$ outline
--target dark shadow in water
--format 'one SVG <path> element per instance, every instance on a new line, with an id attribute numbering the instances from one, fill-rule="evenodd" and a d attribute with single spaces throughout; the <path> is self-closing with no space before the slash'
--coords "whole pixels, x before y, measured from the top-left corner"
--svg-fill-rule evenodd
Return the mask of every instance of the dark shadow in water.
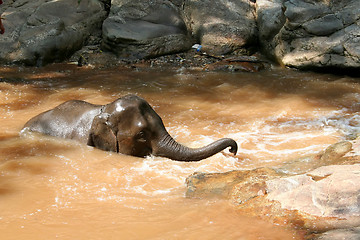
<path id="1" fill-rule="evenodd" d="M 63 143 L 58 143 L 55 139 L 51 139 L 51 137 L 44 136 L 40 136 L 24 137 L 11 137 L 0 139 L 0 196 L 13 194 L 22 191 L 20 178 L 27 176 L 33 177 L 39 175 L 51 174 L 55 166 L 53 161 L 59 161 L 53 156 L 62 155 L 75 150 L 75 146 L 69 146 Z M 47 162 L 43 160 L 47 158 Z"/>
<path id="2" fill-rule="evenodd" d="M 17 191 L 14 188 L 13 184 L 11 184 L 12 177 L 6 176 L 0 176 L 0 196 L 12 194 L 13 193 Z M 1 170 L 1 166 L 0 164 L 0 168 Z"/>
<path id="3" fill-rule="evenodd" d="M 228 99 L 227 95 L 217 94 L 214 88 L 224 83 L 230 84 L 234 90 L 246 86 L 250 86 L 255 89 L 263 91 L 271 99 L 288 94 L 292 94 L 307 99 L 318 101 L 323 106 L 336 106 L 354 108 L 354 106 L 348 106 L 347 101 L 342 100 L 347 94 L 360 94 L 360 78 L 339 76 L 330 74 L 323 74 L 285 69 L 268 70 L 257 73 L 218 73 L 191 71 L 184 71 L 180 74 L 176 71 L 161 71 L 148 69 L 143 71 L 137 71 L 127 68 L 101 69 L 79 68 L 73 65 L 59 64 L 55 64 L 40 68 L 21 68 L 0 69 L 0 82 L 5 82 L 15 86 L 32 86 L 26 91 L 32 91 L 28 98 L 26 96 L 17 102 L 10 103 L 11 109 L 20 109 L 25 108 L 32 104 L 36 104 L 39 100 L 44 99 L 58 90 L 63 89 L 76 89 L 87 88 L 95 90 L 102 94 L 114 95 L 114 99 L 121 96 L 124 92 L 128 93 L 153 95 L 159 98 L 159 94 L 170 93 L 174 96 L 194 96 L 210 103 L 217 103 L 222 99 Z M 31 95 L 36 95 L 39 99 L 31 99 Z M 360 110 L 356 104 L 354 111 Z M 170 99 L 164 99 L 165 103 Z M 241 104 L 241 98 L 238 103 Z"/>
<path id="4" fill-rule="evenodd" d="M 75 151 L 77 143 L 70 145 L 64 143 L 64 141 L 71 141 L 72 144 L 74 141 L 60 139 L 35 133 L 31 133 L 32 137 L 17 137 L 7 138 L 6 140 L 0 141 L 0 166 L 4 163 L 10 160 L 14 160 L 28 158 L 50 158 L 57 155 L 63 155 L 67 152 Z"/>

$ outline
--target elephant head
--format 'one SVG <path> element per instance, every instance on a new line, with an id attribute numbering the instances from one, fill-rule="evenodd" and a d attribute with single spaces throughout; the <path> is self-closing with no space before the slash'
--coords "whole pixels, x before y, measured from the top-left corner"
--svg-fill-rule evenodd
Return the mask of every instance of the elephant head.
<path id="1" fill-rule="evenodd" d="M 230 146 L 230 152 L 236 155 L 237 149 L 237 145 L 234 140 L 227 138 L 221 139 L 201 148 L 189 148 L 178 143 L 172 138 L 166 130 L 162 120 L 159 116 L 145 100 L 135 95 L 128 95 L 113 102 L 103 107 L 100 114 L 96 116 L 93 120 L 89 135 L 88 145 L 104 150 L 117 152 L 140 157 L 151 155 L 165 157 L 175 160 L 182 161 L 198 161 L 211 156 L 219 152 Z"/>

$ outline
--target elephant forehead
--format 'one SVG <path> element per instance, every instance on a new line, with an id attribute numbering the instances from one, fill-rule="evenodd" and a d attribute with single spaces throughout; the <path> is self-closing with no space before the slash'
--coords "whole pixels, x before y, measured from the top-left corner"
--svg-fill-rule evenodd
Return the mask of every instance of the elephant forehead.
<path id="1" fill-rule="evenodd" d="M 138 121 L 134 124 L 138 127 L 143 127 L 145 124 L 146 123 L 142 121 Z"/>
<path id="2" fill-rule="evenodd" d="M 125 105 L 124 107 L 123 103 L 119 102 L 116 102 L 115 105 L 115 111 L 120 112 L 124 111 L 125 109 Z"/>

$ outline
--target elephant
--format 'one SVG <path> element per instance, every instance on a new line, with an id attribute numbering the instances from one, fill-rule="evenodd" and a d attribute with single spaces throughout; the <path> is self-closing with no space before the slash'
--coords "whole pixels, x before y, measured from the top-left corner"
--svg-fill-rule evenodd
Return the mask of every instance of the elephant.
<path id="1" fill-rule="evenodd" d="M 62 138 L 73 139 L 85 144 L 102 150 L 115 152 L 138 157 L 145 157 L 150 155 L 168 158 L 178 161 L 199 161 L 209 157 L 229 147 L 230 152 L 236 155 L 238 146 L 236 142 L 230 138 L 222 138 L 206 146 L 198 148 L 189 148 L 175 141 L 166 130 L 161 118 L 144 99 L 136 95 L 127 95 L 105 105 L 96 105 L 80 100 L 72 100 L 65 102 L 54 108 L 38 115 L 29 120 L 24 126 L 23 130 L 31 131 Z"/>
<path id="2" fill-rule="evenodd" d="M 2 23 L 2 19 L 5 19 L 1 17 L 1 13 L 0 15 L 0 34 L 4 34 L 5 33 L 5 29 Z M 0 5 L 3 3 L 2 0 L 0 0 Z"/>

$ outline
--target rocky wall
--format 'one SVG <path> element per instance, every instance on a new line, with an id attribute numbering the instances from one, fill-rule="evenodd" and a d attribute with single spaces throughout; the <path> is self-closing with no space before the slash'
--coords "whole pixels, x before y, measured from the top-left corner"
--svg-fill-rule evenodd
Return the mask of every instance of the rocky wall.
<path id="1" fill-rule="evenodd" d="M 332 67 L 341 68 L 360 68 L 360 9 L 358 0 L 346 0 L 342 1 L 328 0 L 309 1 L 305 0 L 257 0 L 257 20 L 259 31 L 259 39 L 263 52 L 274 58 L 281 64 L 285 66 L 300 68 L 328 68 Z"/>
<path id="2" fill-rule="evenodd" d="M 346 0 L 342 1 L 332 0 L 208 0 L 201 1 L 191 0 L 156 0 L 152 1 L 108 0 L 4 0 L 0 10 L 5 31 L 0 37 L 0 64 L 15 63 L 24 63 L 30 65 L 41 65 L 64 60 L 86 45 L 101 46 L 102 50 L 111 52 L 122 59 L 137 59 L 150 58 L 187 51 L 196 43 L 202 46 L 200 52 L 219 57 L 226 55 L 249 55 L 260 51 L 282 65 L 297 68 L 339 68 L 358 69 L 360 65 L 360 10 L 357 0 Z"/>

